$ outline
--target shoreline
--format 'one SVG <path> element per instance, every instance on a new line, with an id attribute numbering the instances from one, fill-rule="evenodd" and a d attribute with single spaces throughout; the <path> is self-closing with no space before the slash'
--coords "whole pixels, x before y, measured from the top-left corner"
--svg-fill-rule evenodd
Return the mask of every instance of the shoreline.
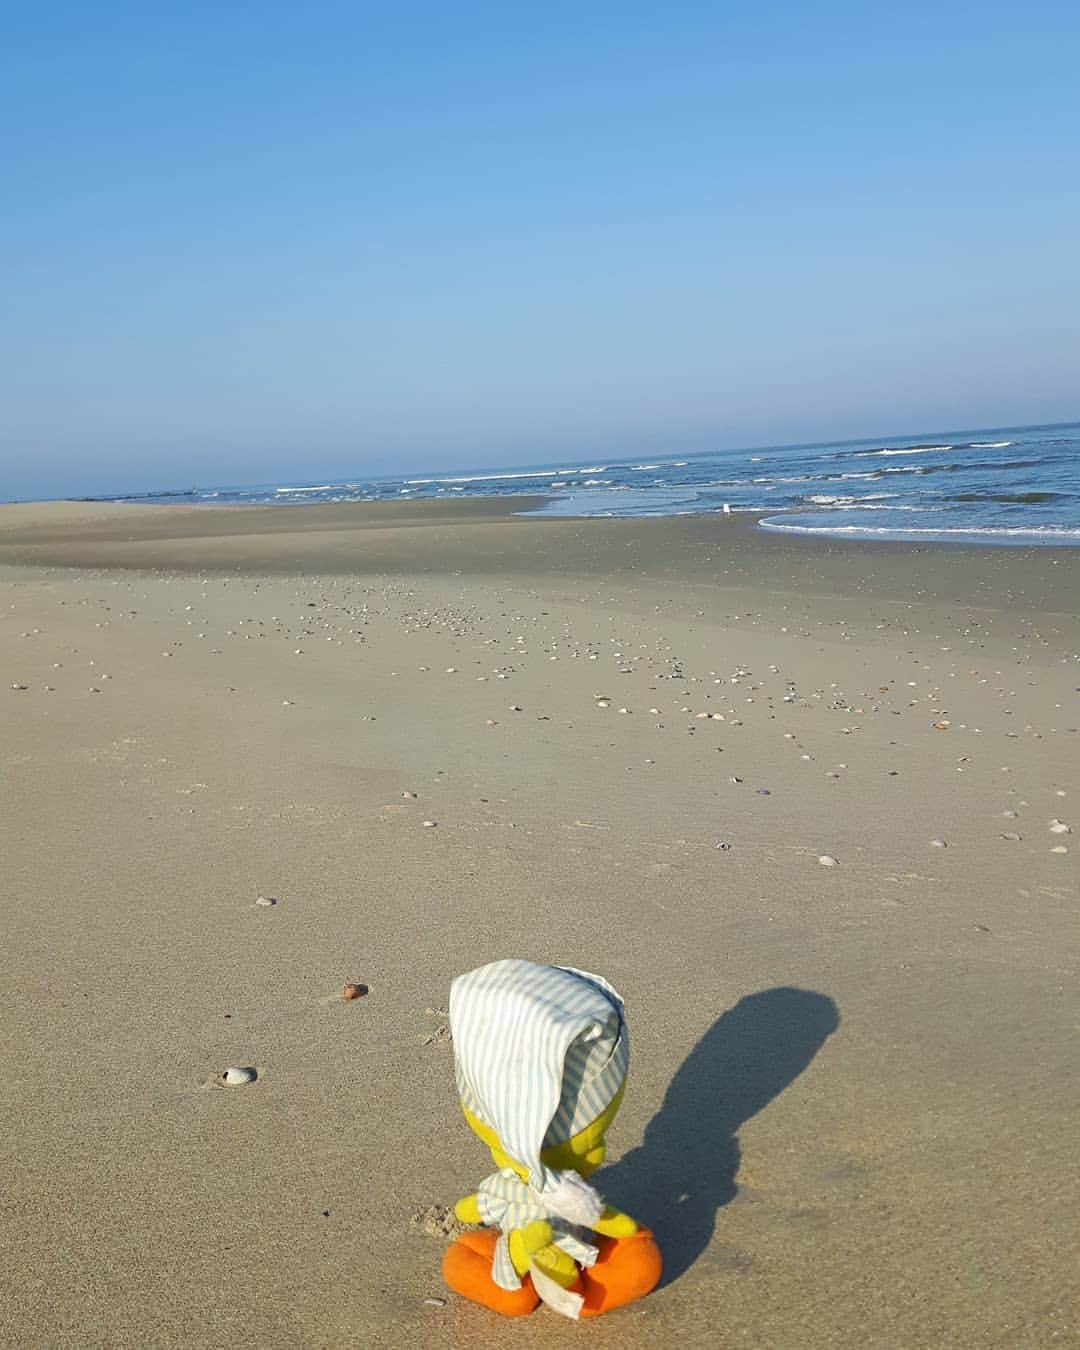
<path id="1" fill-rule="evenodd" d="M 463 499 L 451 502 L 352 503 L 293 506 L 194 507 L 55 503 L 0 506 L 0 566 L 156 570 L 238 573 L 265 570 L 280 575 L 317 571 L 337 575 L 372 576 L 396 571 L 427 575 L 472 571 L 475 575 L 552 576 L 587 583 L 623 577 L 637 587 L 770 588 L 804 598 L 970 605 L 988 609 L 1075 618 L 1080 590 L 1080 549 L 1064 546 L 986 548 L 960 543 L 842 540 L 757 529 L 754 515 L 692 515 L 639 519 L 529 517 L 518 513 L 544 497 Z"/>

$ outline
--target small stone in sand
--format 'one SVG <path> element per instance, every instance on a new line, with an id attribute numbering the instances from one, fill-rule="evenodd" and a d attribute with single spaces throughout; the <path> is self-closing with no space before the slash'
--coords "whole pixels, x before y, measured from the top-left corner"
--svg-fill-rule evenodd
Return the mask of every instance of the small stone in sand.
<path id="1" fill-rule="evenodd" d="M 1061 855 L 1069 853 L 1068 847 L 1064 845 L 1057 845 L 1050 849 L 1050 853 Z"/>
<path id="2" fill-rule="evenodd" d="M 417 793 L 413 791 L 404 790 L 400 793 L 402 797 L 408 799 L 416 799 Z"/>
<path id="3" fill-rule="evenodd" d="M 425 1306 L 429 1306 L 438 1308 L 445 1307 L 447 1302 L 445 1299 L 437 1297 L 428 1297 L 423 1300 Z"/>
<path id="4" fill-rule="evenodd" d="M 817 860 L 820 865 L 827 867 L 834 867 L 839 865 L 838 861 L 834 856 L 825 854 L 827 855 L 820 855 Z"/>
<path id="5" fill-rule="evenodd" d="M 457 1217 L 453 1210 L 445 1206 L 434 1205 L 419 1209 L 411 1216 L 411 1226 L 434 1238 L 454 1239 L 464 1232 L 475 1231 L 478 1225 L 463 1224 Z"/>
<path id="6" fill-rule="evenodd" d="M 256 898 L 255 905 L 262 907 L 273 907 L 278 903 L 276 898 L 261 895 Z"/>
<path id="7" fill-rule="evenodd" d="M 948 846 L 947 841 L 942 838 L 935 838 L 930 841 L 930 846 L 938 848 L 947 848 Z"/>
<path id="8" fill-rule="evenodd" d="M 364 984 L 356 982 L 349 982 L 344 985 L 343 990 L 343 998 L 347 1001 L 351 1001 L 359 999 L 367 995 L 369 987 Z"/>
<path id="9" fill-rule="evenodd" d="M 1022 837 L 1019 833 L 1013 832 L 1003 832 L 1000 836 L 1003 840 L 1015 842 L 1021 841 Z"/>
<path id="10" fill-rule="evenodd" d="M 26 691 L 28 688 L 28 686 L 22 683 L 14 682 L 11 686 L 12 690 L 17 691 Z"/>
<path id="11" fill-rule="evenodd" d="M 433 820 L 427 820 L 423 821 L 423 828 L 437 828 L 437 822 Z"/>
<path id="12" fill-rule="evenodd" d="M 253 1067 L 243 1066 L 230 1066 L 223 1072 L 221 1076 L 226 1085 L 234 1086 L 247 1084 L 255 1081 L 257 1074 Z"/>

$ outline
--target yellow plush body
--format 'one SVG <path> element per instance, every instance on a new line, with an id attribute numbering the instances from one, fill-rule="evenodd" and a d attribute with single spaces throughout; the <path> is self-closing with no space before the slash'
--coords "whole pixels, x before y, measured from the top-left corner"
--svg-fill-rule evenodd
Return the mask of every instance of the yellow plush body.
<path id="1" fill-rule="evenodd" d="M 534 1264 L 563 1287 L 570 1288 L 578 1280 L 579 1270 L 572 1258 L 552 1243 L 552 1227 L 540 1220 L 508 1234 L 509 1253 L 516 1272 L 523 1277 Z M 572 1170 L 587 1178 L 601 1166 L 606 1154 L 606 1133 L 621 1104 L 625 1084 L 595 1121 L 567 1141 L 544 1149 L 540 1156 L 544 1166 L 556 1170 Z M 471 1129 L 488 1147 L 497 1166 L 514 1170 L 523 1181 L 528 1182 L 528 1171 L 505 1152 L 497 1133 L 463 1106 L 464 1115 Z M 593 1227 L 595 1232 L 610 1238 L 627 1238 L 639 1230 L 633 1218 L 609 1206 Z M 477 1195 L 474 1191 L 455 1205 L 456 1216 L 463 1223 L 478 1224 L 482 1222 Z"/>

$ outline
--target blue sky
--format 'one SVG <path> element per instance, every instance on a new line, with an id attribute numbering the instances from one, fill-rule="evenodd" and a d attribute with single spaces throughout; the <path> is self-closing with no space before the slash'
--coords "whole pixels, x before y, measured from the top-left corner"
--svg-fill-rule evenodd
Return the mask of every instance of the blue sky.
<path id="1" fill-rule="evenodd" d="M 48 3 L 7 7 L 0 26 L 4 198 L 0 243 L 5 264 L 0 325 L 0 498 L 553 460 L 568 454 L 674 452 L 950 427 L 1064 420 L 1080 417 L 1080 154 L 1080 12 L 1070 0 L 1015 4 L 649 4 L 315 3 Z"/>

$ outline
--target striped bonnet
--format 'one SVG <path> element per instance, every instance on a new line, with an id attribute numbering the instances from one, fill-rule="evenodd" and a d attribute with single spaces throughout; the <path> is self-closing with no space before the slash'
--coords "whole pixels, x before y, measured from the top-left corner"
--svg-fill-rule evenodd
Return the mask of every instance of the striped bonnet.
<path id="1" fill-rule="evenodd" d="M 556 1172 L 540 1163 L 542 1149 L 565 1142 L 595 1121 L 616 1095 L 626 1076 L 630 1051 L 621 998 L 601 977 L 570 968 L 546 966 L 511 958 L 486 965 L 452 981 L 449 1010 L 455 1057 L 457 1088 L 464 1107 L 497 1134 L 504 1152 L 527 1171 L 530 1188 L 542 1196 L 557 1197 L 570 1182 L 579 1192 L 586 1185 L 576 1173 Z M 551 1207 L 561 1213 L 557 1199 Z"/>

